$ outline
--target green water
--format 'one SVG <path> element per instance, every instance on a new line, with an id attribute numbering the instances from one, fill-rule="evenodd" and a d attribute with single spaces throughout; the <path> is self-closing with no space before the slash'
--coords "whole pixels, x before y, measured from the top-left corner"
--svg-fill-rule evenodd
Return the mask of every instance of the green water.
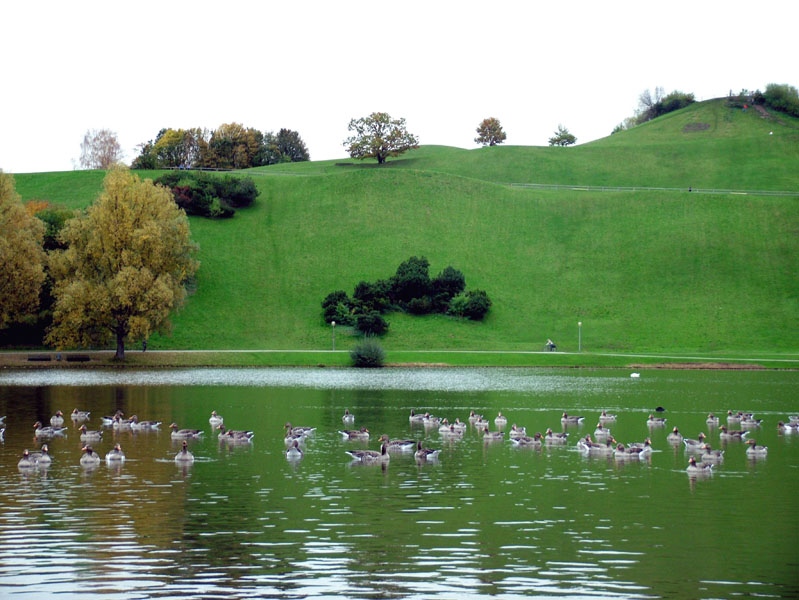
<path id="1" fill-rule="evenodd" d="M 798 513 L 799 435 L 778 434 L 777 422 L 799 412 L 799 374 L 791 372 L 726 372 L 644 371 L 638 380 L 621 371 L 471 370 L 384 370 L 379 372 L 316 370 L 225 370 L 124 373 L 0 373 L 0 415 L 7 414 L 5 440 L 0 448 L 0 596 L 133 598 L 174 597 L 308 598 L 601 597 L 726 598 L 736 596 L 790 597 L 799 595 Z M 513 448 L 508 441 L 486 445 L 471 427 L 458 442 L 443 441 L 438 431 L 409 425 L 410 409 L 464 421 L 472 408 L 492 421 L 499 410 L 528 431 L 561 430 L 561 413 L 585 415 L 584 425 L 569 428 L 568 445 L 537 450 Z M 91 429 L 101 428 L 99 418 L 116 410 L 163 422 L 160 433 L 118 432 L 106 427 L 103 441 L 94 445 L 103 456 L 118 441 L 129 458 L 120 469 L 105 464 L 88 471 L 79 466 L 81 441 L 68 415 L 75 408 L 92 411 Z M 610 427 L 615 438 L 625 443 L 651 438 L 655 450 L 645 462 L 586 456 L 575 450 L 576 438 L 594 432 L 600 410 L 619 414 Z M 423 440 L 426 447 L 443 449 L 438 463 L 417 465 L 412 456 L 393 456 L 386 467 L 352 465 L 345 449 L 376 448 L 380 434 Z M 748 436 L 769 447 L 767 458 L 750 461 L 742 443 L 721 444 L 718 431 L 704 424 L 709 411 L 724 417 L 728 410 L 754 412 L 764 423 Z M 688 438 L 704 431 L 713 447 L 726 449 L 725 458 L 710 477 L 690 478 L 685 471 L 689 454 L 665 440 L 674 425 Z M 48 442 L 54 463 L 47 469 L 20 471 L 16 464 L 24 448 L 36 449 L 32 425 L 61 409 L 66 415 L 67 436 Z M 224 415 L 226 427 L 256 431 L 251 446 L 220 446 L 207 421 L 212 409 Z M 202 439 L 189 444 L 197 462 L 186 469 L 172 460 L 180 445 L 170 439 L 168 424 L 205 430 Z M 316 427 L 299 462 L 286 461 L 283 435 L 285 422 Z M 373 434 L 369 443 L 344 442 L 338 432 L 345 407 Z M 669 427 L 649 430 L 645 418 L 660 405 Z"/>

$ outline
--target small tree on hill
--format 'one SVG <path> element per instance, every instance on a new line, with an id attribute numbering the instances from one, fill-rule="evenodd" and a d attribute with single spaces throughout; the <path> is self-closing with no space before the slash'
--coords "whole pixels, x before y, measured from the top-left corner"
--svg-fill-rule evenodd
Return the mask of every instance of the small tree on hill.
<path id="1" fill-rule="evenodd" d="M 87 130 L 81 145 L 81 153 L 79 161 L 81 166 L 86 169 L 108 169 L 113 165 L 122 160 L 123 154 L 115 133 L 107 129 L 98 130 Z"/>
<path id="2" fill-rule="evenodd" d="M 548 140 L 550 146 L 566 146 L 576 144 L 576 137 L 568 131 L 568 129 L 559 124 L 554 136 Z"/>
<path id="3" fill-rule="evenodd" d="M 375 112 L 366 117 L 351 120 L 347 130 L 356 133 L 344 141 L 344 145 L 352 158 L 362 159 L 369 158 L 376 158 L 379 164 L 383 164 L 389 156 L 395 157 L 407 151 L 418 147 L 418 139 L 406 130 L 405 119 L 392 119 L 387 113 Z"/>
<path id="4" fill-rule="evenodd" d="M 476 130 L 478 134 L 474 141 L 478 144 L 492 146 L 503 143 L 506 138 L 506 134 L 502 128 L 499 120 L 493 117 L 490 117 L 483 120 L 478 126 Z"/>

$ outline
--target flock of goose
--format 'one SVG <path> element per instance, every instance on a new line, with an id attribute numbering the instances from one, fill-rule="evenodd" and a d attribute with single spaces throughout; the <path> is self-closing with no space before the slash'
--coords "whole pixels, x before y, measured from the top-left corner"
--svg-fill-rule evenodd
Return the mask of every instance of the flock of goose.
<path id="1" fill-rule="evenodd" d="M 95 467 L 102 462 L 101 456 L 91 445 L 103 442 L 104 429 L 89 430 L 86 425 L 90 418 L 90 412 L 75 409 L 71 413 L 70 418 L 76 426 L 80 424 L 78 429 L 82 450 L 80 465 L 87 468 Z M 134 431 L 145 432 L 158 431 L 163 422 L 140 420 L 135 414 L 126 419 L 122 411 L 118 411 L 112 416 L 102 417 L 102 426 L 117 431 Z M 177 424 L 173 423 L 169 425 L 171 440 L 182 441 L 182 447 L 173 458 L 177 464 L 187 465 L 194 462 L 194 456 L 188 449 L 188 441 L 198 439 L 203 435 L 204 431 L 193 429 L 181 429 Z M 234 444 L 249 444 L 254 436 L 252 431 L 225 429 L 223 417 L 212 410 L 209 423 L 213 429 L 219 431 L 218 436 L 219 443 Z M 38 420 L 34 425 L 34 437 L 37 442 L 46 442 L 58 437 L 64 437 L 68 429 L 65 425 L 64 414 L 59 410 L 51 417 L 49 426 L 44 426 Z M 42 443 L 40 450 L 32 451 L 25 449 L 18 463 L 18 469 L 24 470 L 48 467 L 52 462 L 47 443 Z M 120 465 L 127 459 L 120 444 L 116 443 L 105 455 L 105 462 L 110 465 Z M 5 415 L 0 420 L 0 440 L 3 440 L 5 429 Z"/>
<path id="2" fill-rule="evenodd" d="M 586 455 L 611 457 L 617 460 L 642 459 L 652 452 L 651 439 L 625 445 L 617 441 L 611 434 L 610 425 L 616 422 L 617 416 L 602 410 L 593 434 L 588 434 L 577 439 L 576 449 Z M 443 440 L 456 440 L 462 438 L 467 428 L 472 425 L 486 443 L 504 441 L 508 420 L 500 411 L 494 421 L 496 430 L 491 432 L 489 422 L 472 410 L 466 423 L 457 418 L 451 423 L 445 418 L 436 417 L 428 413 L 420 414 L 411 409 L 409 420 L 410 426 L 420 426 L 427 430 L 437 430 Z M 421 440 L 391 439 L 384 433 L 379 439 L 381 450 L 345 450 L 355 462 L 370 464 L 386 464 L 392 454 L 413 453 L 418 462 L 436 461 L 441 451 L 427 448 Z M 719 428 L 719 439 L 723 442 L 746 441 L 746 456 L 752 458 L 766 457 L 768 447 L 757 445 L 755 440 L 746 440 L 750 432 L 762 426 L 762 419 L 756 419 L 752 413 L 734 412 L 730 410 L 727 415 L 727 425 L 720 425 L 720 419 L 711 412 L 705 421 L 709 428 Z M 705 440 L 707 436 L 701 432 L 696 440 L 684 437 L 676 426 L 665 437 L 672 446 L 684 446 L 689 455 L 686 471 L 690 474 L 709 474 L 713 467 L 724 461 L 724 450 L 713 449 Z M 544 434 L 537 432 L 532 436 L 527 435 L 526 428 L 512 424 L 507 434 L 513 446 L 538 449 L 545 445 L 568 445 L 568 432 L 555 432 L 549 427 Z M 302 458 L 304 441 L 316 431 L 314 427 L 296 427 L 286 422 L 285 429 L 286 459 L 294 461 Z M 343 429 L 339 431 L 344 441 L 370 441 L 370 432 L 365 426 L 358 429 Z M 799 416 L 790 416 L 787 423 L 780 421 L 777 426 L 781 434 L 799 432 Z M 560 425 L 564 428 L 584 423 L 586 417 L 571 415 L 563 412 Z M 665 428 L 667 419 L 650 414 L 646 421 L 650 432 L 658 428 Z M 355 416 L 346 409 L 342 419 L 343 425 L 353 427 Z"/>

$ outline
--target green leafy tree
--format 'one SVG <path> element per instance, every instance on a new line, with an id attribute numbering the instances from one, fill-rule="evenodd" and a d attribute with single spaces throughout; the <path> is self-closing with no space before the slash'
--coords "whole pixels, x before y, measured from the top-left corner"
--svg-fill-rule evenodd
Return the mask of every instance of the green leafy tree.
<path id="1" fill-rule="evenodd" d="M 556 132 L 555 130 L 555 135 L 548 140 L 550 146 L 566 146 L 576 144 L 576 137 L 568 131 L 568 129 L 559 124 Z"/>
<path id="2" fill-rule="evenodd" d="M 310 161 L 309 152 L 298 132 L 288 129 L 280 129 L 276 137 L 276 144 L 280 157 L 280 161 L 293 162 Z"/>
<path id="3" fill-rule="evenodd" d="M 776 84 L 772 83 L 767 85 L 763 97 L 764 103 L 769 107 L 788 114 L 799 117 L 799 93 L 796 87 L 785 84 Z"/>
<path id="4" fill-rule="evenodd" d="M 103 345 L 111 341 L 116 341 L 116 359 L 124 359 L 126 339 L 146 340 L 152 332 L 168 330 L 170 313 L 182 304 L 186 296 L 185 282 L 196 272 L 198 264 L 194 258 L 197 248 L 191 241 L 188 219 L 183 211 L 176 206 L 168 189 L 155 185 L 149 180 L 142 181 L 123 167 L 115 167 L 105 178 L 103 191 L 95 202 L 81 215 L 68 221 L 61 232 L 61 241 L 67 245 L 67 250 L 56 251 L 51 255 L 50 266 L 54 282 L 54 322 L 46 337 L 47 343 L 60 347 Z"/>
<path id="5" fill-rule="evenodd" d="M 503 143 L 506 138 L 506 134 L 503 130 L 499 120 L 493 117 L 490 117 L 483 120 L 479 125 L 476 130 L 478 134 L 474 141 L 484 146 L 494 146 Z"/>
<path id="6" fill-rule="evenodd" d="M 382 165 L 388 157 L 395 157 L 407 151 L 418 147 L 418 139 L 412 134 L 407 131 L 404 118 L 398 119 L 392 119 L 387 113 L 375 112 L 366 117 L 351 120 L 347 129 L 355 134 L 345 140 L 344 144 L 350 156 L 357 159 L 374 158 Z"/>
<path id="7" fill-rule="evenodd" d="M 42 245 L 45 228 L 44 224 L 26 211 L 16 191 L 13 176 L 0 172 L 0 329 L 34 312 L 38 308 L 40 291 L 45 278 L 44 266 L 45 254 Z"/>

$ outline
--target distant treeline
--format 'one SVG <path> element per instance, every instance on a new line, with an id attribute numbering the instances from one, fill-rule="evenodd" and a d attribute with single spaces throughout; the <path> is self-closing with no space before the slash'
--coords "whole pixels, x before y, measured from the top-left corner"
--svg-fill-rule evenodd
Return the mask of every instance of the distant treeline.
<path id="1" fill-rule="evenodd" d="M 310 157 L 306 146 L 298 132 L 281 128 L 278 133 L 264 132 L 235 123 L 222 125 L 214 130 L 198 128 L 184 129 L 161 129 L 155 139 L 139 145 L 139 154 L 130 165 L 132 169 L 182 168 L 187 169 L 202 168 L 241 169 L 287 162 L 309 161 Z"/>

